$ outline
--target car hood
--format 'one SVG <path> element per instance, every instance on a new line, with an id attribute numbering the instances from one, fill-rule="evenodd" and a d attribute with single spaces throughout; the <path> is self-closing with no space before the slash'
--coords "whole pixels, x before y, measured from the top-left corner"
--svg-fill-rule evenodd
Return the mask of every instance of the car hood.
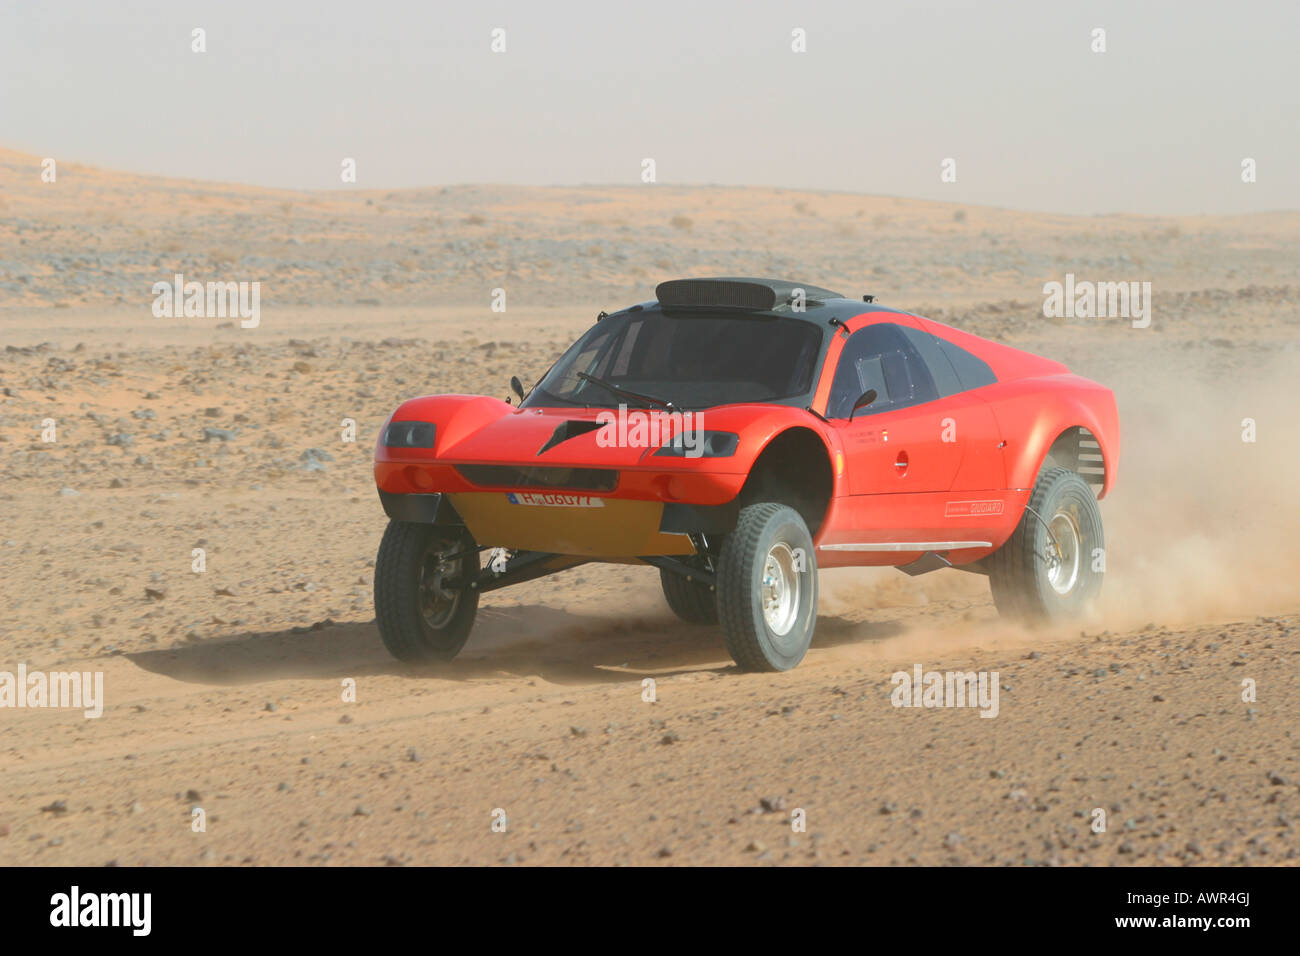
<path id="1" fill-rule="evenodd" d="M 394 413 L 392 421 L 431 421 L 437 426 L 433 455 L 422 449 L 377 449 L 381 458 L 407 459 L 429 456 L 451 464 L 479 463 L 566 467 L 597 467 L 624 468 L 647 464 L 644 460 L 681 430 L 699 428 L 741 434 L 740 448 L 725 461 L 741 468 L 790 417 L 813 418 L 798 408 L 777 406 L 733 405 L 686 413 L 644 409 L 628 410 L 642 418 L 641 432 L 636 432 L 636 418 L 625 419 L 621 433 L 615 409 L 553 407 L 517 408 L 492 398 L 463 396 L 434 396 L 408 401 Z M 653 463 L 658 468 L 673 460 L 661 457 Z"/>
<path id="2" fill-rule="evenodd" d="M 635 466 L 647 452 L 649 445 L 619 446 L 616 425 L 605 425 L 610 418 L 609 409 L 525 408 L 512 410 L 494 420 L 482 424 L 445 447 L 439 447 L 439 457 L 464 462 L 509 462 L 559 466 L 601 464 L 610 467 Z M 655 447 L 662 444 L 683 421 L 678 415 L 676 419 L 661 419 Z"/>

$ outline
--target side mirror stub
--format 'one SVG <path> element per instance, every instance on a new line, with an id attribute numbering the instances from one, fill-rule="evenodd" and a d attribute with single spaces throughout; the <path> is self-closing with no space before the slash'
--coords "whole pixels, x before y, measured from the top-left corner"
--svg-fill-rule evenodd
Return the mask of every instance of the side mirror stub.
<path id="1" fill-rule="evenodd" d="M 874 389 L 868 389 L 858 397 L 851 410 L 848 421 L 852 421 L 854 413 L 861 408 L 866 407 L 873 403 L 877 397 L 877 391 Z"/>

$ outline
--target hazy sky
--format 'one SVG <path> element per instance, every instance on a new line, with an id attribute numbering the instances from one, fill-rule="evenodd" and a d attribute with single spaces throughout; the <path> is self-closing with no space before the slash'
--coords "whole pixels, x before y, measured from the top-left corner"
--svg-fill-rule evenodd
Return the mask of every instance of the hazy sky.
<path id="1" fill-rule="evenodd" d="M 642 158 L 655 159 L 659 183 L 762 185 L 841 190 L 1069 212 L 1216 213 L 1300 208 L 1300 1 L 1179 2 L 1051 0 L 956 2 L 626 0 L 505 2 L 77 0 L 0 0 L 0 146 L 118 169 L 285 187 L 377 188 L 469 182 L 540 184 L 639 183 Z M 358 160 L 358 186 L 340 184 L 342 158 Z M 207 30 L 207 53 L 191 53 L 191 29 Z M 940 163 L 955 158 L 958 182 L 940 182 Z M 1241 162 L 1256 159 L 1258 182 L 1242 184 Z M 807 53 L 791 52 L 791 30 L 807 31 Z M 490 32 L 505 28 L 507 52 L 492 54 Z M 1095 27 L 1106 29 L 1106 53 L 1090 51 Z"/>

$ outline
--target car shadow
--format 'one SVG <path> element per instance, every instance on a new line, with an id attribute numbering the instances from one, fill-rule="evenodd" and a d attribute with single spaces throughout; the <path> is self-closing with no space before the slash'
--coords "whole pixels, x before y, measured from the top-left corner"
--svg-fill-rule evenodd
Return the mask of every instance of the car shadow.
<path id="1" fill-rule="evenodd" d="M 428 665 L 410 665 L 394 660 L 383 647 L 375 621 L 344 622 L 313 630 L 303 628 L 250 632 L 183 646 L 124 655 L 144 670 L 184 682 L 237 686 L 286 679 L 389 675 L 418 680 L 472 681 L 506 677 L 538 677 L 553 684 L 587 684 L 623 682 L 649 676 L 661 677 L 685 673 L 734 671 L 718 628 L 685 624 L 670 615 L 590 616 L 542 606 L 482 607 L 468 645 L 454 661 Z M 906 630 L 898 622 L 861 622 L 828 615 L 818 619 L 814 648 L 883 640 Z"/>

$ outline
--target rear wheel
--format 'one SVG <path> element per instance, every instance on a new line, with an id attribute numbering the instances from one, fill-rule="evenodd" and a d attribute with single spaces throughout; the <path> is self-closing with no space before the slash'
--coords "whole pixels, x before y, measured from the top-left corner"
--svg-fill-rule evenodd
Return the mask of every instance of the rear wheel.
<path id="1" fill-rule="evenodd" d="M 681 619 L 689 623 L 713 625 L 718 623 L 718 612 L 715 592 L 706 585 L 688 580 L 683 576 L 660 568 L 661 585 L 666 600 L 673 612 Z"/>
<path id="2" fill-rule="evenodd" d="M 1022 519 L 1010 539 L 987 560 L 992 596 L 1000 614 L 1031 623 L 1069 620 L 1085 613 L 1099 593 L 1104 575 L 1104 534 L 1098 502 L 1089 485 L 1075 472 L 1059 467 L 1046 467 L 1039 475 Z"/>
<path id="3" fill-rule="evenodd" d="M 447 661 L 455 657 L 467 640 L 476 614 L 479 593 L 465 585 L 479 572 L 477 544 L 465 529 L 390 520 L 376 558 L 374 594 L 377 623 L 383 644 L 396 659 L 409 662 Z"/>
<path id="4" fill-rule="evenodd" d="M 812 640 L 816 620 L 817 574 L 812 538 L 803 519 L 795 510 L 782 504 L 769 502 L 747 506 L 740 511 L 736 527 L 726 538 L 719 557 L 717 575 L 717 607 L 729 653 L 741 669 L 759 671 L 785 671 L 801 662 Z"/>

